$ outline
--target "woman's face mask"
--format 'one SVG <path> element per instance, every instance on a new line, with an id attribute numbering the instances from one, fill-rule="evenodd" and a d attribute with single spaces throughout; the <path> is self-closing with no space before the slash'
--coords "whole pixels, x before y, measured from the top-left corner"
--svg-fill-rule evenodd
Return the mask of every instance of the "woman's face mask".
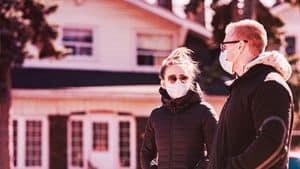
<path id="1" fill-rule="evenodd" d="M 187 70 L 184 66 L 177 64 L 173 65 L 170 65 L 166 70 L 163 82 L 163 87 L 164 87 L 171 98 L 174 99 L 182 97 L 187 94 L 188 91 L 191 87 L 192 82 L 192 78 L 188 75 L 188 71 Z"/>
<path id="2" fill-rule="evenodd" d="M 170 97 L 173 99 L 179 98 L 185 96 L 190 88 L 190 84 L 181 82 L 182 81 L 178 80 L 174 83 L 171 83 L 167 82 L 166 85 L 166 89 Z"/>

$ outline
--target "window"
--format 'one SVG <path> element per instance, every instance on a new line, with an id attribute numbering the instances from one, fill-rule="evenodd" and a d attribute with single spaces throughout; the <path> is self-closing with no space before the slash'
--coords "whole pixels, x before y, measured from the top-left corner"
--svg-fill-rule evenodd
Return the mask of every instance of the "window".
<path id="1" fill-rule="evenodd" d="M 172 49 L 172 36 L 170 35 L 164 35 L 144 34 L 138 34 L 137 37 L 137 64 L 141 66 L 155 66 L 155 65 L 159 66 L 162 62 L 164 58 L 168 56 Z"/>
<path id="2" fill-rule="evenodd" d="M 42 158 L 41 160 L 42 154 L 42 123 L 41 121 L 29 120 L 30 121 L 26 121 L 26 141 L 25 155 L 26 153 L 25 160 L 25 165 L 28 166 L 41 166 Z"/>
<path id="3" fill-rule="evenodd" d="M 119 123 L 119 149 L 120 165 L 123 167 L 129 167 L 130 165 L 130 123 L 124 121 Z"/>
<path id="4" fill-rule="evenodd" d="M 17 158 L 18 155 L 16 154 L 18 153 L 17 149 L 17 145 L 18 141 L 17 143 L 18 135 L 18 131 L 17 133 L 18 128 L 18 124 L 17 120 L 13 120 L 13 162 L 14 166 L 17 166 L 17 161 L 18 163 Z"/>
<path id="5" fill-rule="evenodd" d="M 48 122 L 46 117 L 38 117 L 35 115 L 34 117 L 30 116 L 24 116 L 12 117 L 11 126 L 11 131 L 10 139 L 12 151 L 12 164 L 13 168 L 24 169 L 47 169 L 49 162 L 49 158 L 47 158 L 49 154 L 49 146 L 48 142 L 49 138 L 48 131 Z"/>
<path id="6" fill-rule="evenodd" d="M 70 48 L 72 51 L 71 55 L 74 56 L 92 56 L 93 54 L 93 47 L 92 49 L 93 41 L 93 34 L 91 29 L 87 29 L 71 28 L 63 28 L 63 43 L 66 48 Z"/>
<path id="7" fill-rule="evenodd" d="M 71 145 L 71 162 L 73 166 L 82 167 L 83 167 L 83 125 L 82 121 L 72 121 L 71 124 L 71 136 L 72 140 Z"/>
<path id="8" fill-rule="evenodd" d="M 296 40 L 294 36 L 287 36 L 285 39 L 285 40 L 287 44 L 285 51 L 286 51 L 286 54 L 291 55 L 295 54 L 296 50 L 295 46 Z"/>
<path id="9" fill-rule="evenodd" d="M 93 149 L 96 151 L 101 151 L 99 152 L 108 151 L 108 123 L 98 122 L 94 122 L 93 125 Z"/>

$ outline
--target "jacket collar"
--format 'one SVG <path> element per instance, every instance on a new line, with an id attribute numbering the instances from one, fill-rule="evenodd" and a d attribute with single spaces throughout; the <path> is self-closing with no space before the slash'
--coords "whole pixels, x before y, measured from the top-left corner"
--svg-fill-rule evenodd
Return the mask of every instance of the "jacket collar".
<path id="1" fill-rule="evenodd" d="M 261 64 L 267 65 L 273 67 L 283 78 L 286 82 L 289 79 L 292 73 L 292 69 L 291 66 L 285 56 L 276 51 L 267 51 L 269 52 L 264 52 L 262 53 L 255 59 L 246 65 L 244 69 L 244 72 L 246 72 L 256 65 Z"/>
<path id="2" fill-rule="evenodd" d="M 236 86 L 244 81 L 248 81 L 248 80 L 261 75 L 263 74 L 266 75 L 270 72 L 278 72 L 274 67 L 269 65 L 263 64 L 258 64 L 253 66 L 249 69 L 249 70 L 242 75 L 243 76 L 238 77 L 229 84 L 229 88 L 230 90 Z"/>

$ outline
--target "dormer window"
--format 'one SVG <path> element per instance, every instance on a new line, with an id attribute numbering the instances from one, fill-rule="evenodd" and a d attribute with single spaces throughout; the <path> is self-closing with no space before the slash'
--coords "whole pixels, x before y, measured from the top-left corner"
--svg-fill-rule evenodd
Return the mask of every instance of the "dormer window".
<path id="1" fill-rule="evenodd" d="M 172 49 L 172 36 L 170 35 L 147 34 L 146 34 L 141 33 L 137 35 L 137 65 L 142 66 L 158 66 L 162 64 L 163 59 L 167 57 L 171 51 Z"/>
<path id="2" fill-rule="evenodd" d="M 89 57 L 93 55 L 93 34 L 92 29 L 71 28 L 63 28 L 63 37 L 62 42 L 63 40 L 63 44 L 66 48 L 70 48 L 72 51 L 70 55 L 72 56 L 81 57 Z"/>

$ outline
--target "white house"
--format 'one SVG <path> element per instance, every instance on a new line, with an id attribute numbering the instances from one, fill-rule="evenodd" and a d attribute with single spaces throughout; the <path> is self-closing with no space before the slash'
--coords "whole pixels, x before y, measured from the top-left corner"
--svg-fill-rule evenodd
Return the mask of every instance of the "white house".
<path id="1" fill-rule="evenodd" d="M 300 30 L 299 32 L 300 24 L 299 20 L 300 16 L 300 9 L 299 5 L 292 5 L 288 3 L 280 3 L 271 9 L 271 12 L 279 17 L 284 23 L 282 30 L 284 33 L 284 39 L 286 43 L 280 50 L 287 55 L 288 55 L 288 58 L 291 57 L 291 60 L 300 58 Z M 300 144 L 299 146 L 300 131 L 293 131 L 295 143 L 294 148 L 299 149 Z M 291 85 L 299 85 L 299 75 L 293 74 L 289 81 Z M 298 74 L 300 71 L 300 61 L 299 59 L 293 67 L 293 69 L 297 70 Z M 298 102 L 298 107 L 300 104 L 299 96 L 300 97 L 297 91 L 295 91 L 294 95 L 298 94 L 297 95 L 298 99 L 294 99 Z M 292 143 L 293 145 L 293 141 L 292 139 Z"/>
<path id="2" fill-rule="evenodd" d="M 298 5 L 294 5 L 294 6 L 288 3 L 281 3 L 272 8 L 271 7 L 271 12 L 277 16 L 283 21 L 284 25 L 282 29 L 284 33 L 284 38 L 286 42 L 286 45 L 281 49 L 283 53 L 285 53 L 289 55 L 295 55 L 300 56 L 300 31 L 299 33 L 300 24 L 299 20 L 300 16 L 300 8 Z"/>
<path id="3" fill-rule="evenodd" d="M 153 108 L 160 106 L 160 97 L 158 93 L 159 85 L 145 86 L 123 86 L 70 88 L 64 89 L 38 89 L 34 90 L 22 89 L 16 89 L 13 91 L 12 120 L 13 133 L 12 137 L 14 161 L 15 168 L 22 169 L 29 169 L 33 168 L 46 169 L 50 168 L 57 169 L 63 168 L 74 169 L 87 169 L 90 164 L 96 168 L 107 169 L 134 169 L 138 168 L 138 153 L 142 142 L 145 123 L 149 114 Z M 225 99 L 225 96 L 205 96 L 204 99 L 212 104 L 219 113 Z"/>
<path id="4" fill-rule="evenodd" d="M 144 127 L 148 116 L 152 109 L 160 105 L 160 99 L 158 93 L 159 81 L 158 77 L 159 65 L 172 49 L 183 44 L 187 31 L 193 31 L 206 42 L 213 36 L 203 26 L 178 17 L 166 10 L 157 6 L 153 6 L 138 0 L 64 0 L 58 1 L 59 7 L 56 13 L 51 16 L 48 20 L 59 25 L 59 38 L 56 42 L 73 49 L 73 53 L 65 58 L 60 60 L 47 59 L 43 60 L 34 59 L 25 61 L 23 68 L 17 68 L 12 71 L 13 93 L 13 100 L 11 112 L 11 124 L 12 132 L 11 139 L 13 165 L 15 169 L 86 169 L 90 168 L 105 169 L 137 169 L 139 161 L 138 156 L 139 149 L 143 136 Z M 224 100 L 223 96 L 204 96 L 219 112 Z"/>
<path id="5" fill-rule="evenodd" d="M 48 19 L 52 22 L 59 25 L 60 29 L 60 36 L 58 42 L 63 44 L 73 50 L 73 54 L 62 60 L 42 60 L 35 59 L 27 60 L 24 65 L 26 67 L 76 69 L 133 72 L 158 72 L 158 66 L 161 62 L 163 58 L 167 56 L 172 49 L 183 45 L 187 31 L 191 30 L 202 36 L 205 41 L 211 38 L 212 33 L 200 25 L 178 17 L 172 13 L 160 7 L 156 6 L 150 5 L 140 0 L 111 0 L 107 1 L 101 0 L 86 0 L 79 4 L 74 2 L 75 0 L 66 0 L 62 1 L 58 1 L 60 6 L 57 11 Z"/>

